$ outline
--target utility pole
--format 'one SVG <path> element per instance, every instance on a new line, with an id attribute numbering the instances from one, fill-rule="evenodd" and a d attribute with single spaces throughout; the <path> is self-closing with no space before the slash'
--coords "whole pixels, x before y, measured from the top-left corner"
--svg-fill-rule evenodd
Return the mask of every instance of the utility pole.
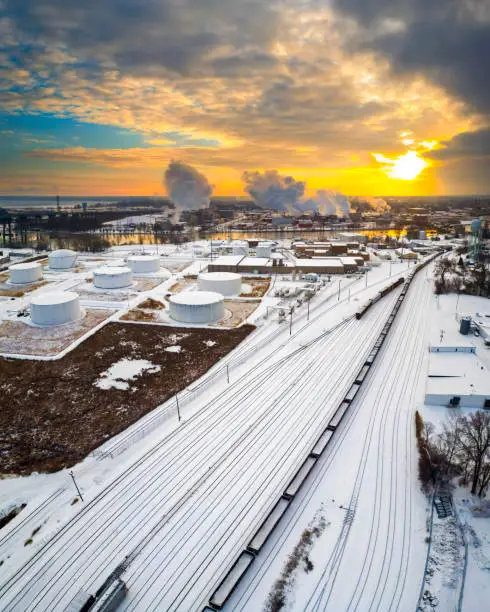
<path id="1" fill-rule="evenodd" d="M 338 296 L 338 301 L 340 301 L 340 296 L 341 284 L 341 280 L 339 280 Z"/>
<path id="2" fill-rule="evenodd" d="M 290 336 L 292 333 L 292 327 L 293 315 L 293 311 L 291 307 L 290 312 Z"/>
<path id="3" fill-rule="evenodd" d="M 229 372 L 229 365 L 226 365 L 227 378 L 227 382 L 228 384 L 230 383 Z"/>
<path id="4" fill-rule="evenodd" d="M 74 476 L 73 471 L 70 471 L 69 474 L 71 477 L 73 481 L 79 496 L 82 502 L 84 501 L 81 493 L 79 489 Z"/>
<path id="5" fill-rule="evenodd" d="M 178 398 L 178 394 L 175 395 L 176 401 L 177 410 L 178 418 L 179 423 L 181 420 L 180 410 Z"/>
<path id="6" fill-rule="evenodd" d="M 368 283 L 368 272 L 366 269 L 365 276 L 365 286 L 367 289 Z"/>
<path id="7" fill-rule="evenodd" d="M 307 303 L 307 321 L 309 321 L 310 307 L 310 300 L 308 300 Z"/>

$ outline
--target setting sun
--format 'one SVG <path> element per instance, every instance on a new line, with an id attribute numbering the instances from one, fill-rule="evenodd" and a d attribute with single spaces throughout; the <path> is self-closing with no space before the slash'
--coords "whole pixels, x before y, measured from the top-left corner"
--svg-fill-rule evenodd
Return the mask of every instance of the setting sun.
<path id="1" fill-rule="evenodd" d="M 430 164 L 420 157 L 416 151 L 408 151 L 407 153 L 396 158 L 390 158 L 381 154 L 373 153 L 373 157 L 380 163 L 385 164 L 382 170 L 391 178 L 405 180 L 413 180 L 418 177 L 421 172 Z"/>

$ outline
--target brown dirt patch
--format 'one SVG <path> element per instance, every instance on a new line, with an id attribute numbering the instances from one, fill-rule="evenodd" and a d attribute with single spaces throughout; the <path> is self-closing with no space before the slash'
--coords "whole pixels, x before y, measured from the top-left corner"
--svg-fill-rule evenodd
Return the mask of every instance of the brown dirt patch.
<path id="1" fill-rule="evenodd" d="M 269 289 L 271 281 L 271 278 L 261 278 L 243 277 L 242 280 L 245 284 L 251 285 L 252 289 L 249 293 L 241 293 L 239 297 L 263 297 Z"/>
<path id="2" fill-rule="evenodd" d="M 134 309 L 120 317 L 120 320 L 127 321 L 153 322 L 157 321 L 156 313 L 152 312 L 146 312 L 138 309 Z"/>
<path id="3" fill-rule="evenodd" d="M 248 325 L 235 330 L 194 329 L 148 325 L 135 325 L 119 323 L 109 323 L 62 359 L 50 362 L 24 360 L 0 359 L 0 395 L 3 399 L 0 414 L 0 473 L 28 474 L 34 471 L 51 472 L 73 465 L 106 440 L 120 432 L 164 401 L 193 382 L 244 339 L 254 328 Z M 102 390 L 94 384 L 107 369 L 122 358 L 146 359 L 161 367 L 160 373 L 144 373 L 129 383 L 131 388 L 125 390 L 114 389 Z M 177 344 L 181 346 L 181 353 L 167 352 L 164 348 Z M 208 346 L 210 340 L 217 344 Z"/>
<path id="4" fill-rule="evenodd" d="M 13 354 L 49 356 L 57 354 L 91 329 L 113 314 L 114 310 L 89 309 L 80 321 L 59 326 L 39 327 L 31 326 L 21 321 L 4 321 L 0 323 L 0 352 Z"/>
<path id="5" fill-rule="evenodd" d="M 247 302 L 249 301 L 227 300 L 224 301 L 225 307 L 225 317 L 212 326 L 221 327 L 236 327 L 242 323 L 256 310 L 259 305 L 259 301 Z"/>
<path id="6" fill-rule="evenodd" d="M 161 310 L 165 308 L 165 305 L 161 302 L 152 298 L 148 298 L 142 302 L 138 305 L 139 308 L 144 309 L 157 310 Z"/>
<path id="7" fill-rule="evenodd" d="M 4 283 L 0 284 L 0 296 L 15 297 L 22 297 L 26 293 L 28 293 L 45 285 L 48 284 L 48 281 L 38 281 L 40 282 L 31 283 L 20 286 L 15 286 Z"/>

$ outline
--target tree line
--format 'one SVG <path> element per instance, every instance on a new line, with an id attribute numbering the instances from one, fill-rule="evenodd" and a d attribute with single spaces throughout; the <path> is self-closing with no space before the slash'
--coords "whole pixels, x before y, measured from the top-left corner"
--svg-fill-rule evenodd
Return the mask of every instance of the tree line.
<path id="1" fill-rule="evenodd" d="M 467 415 L 455 415 L 445 422 L 441 433 L 436 434 L 434 425 L 429 422 L 425 422 L 417 411 L 415 421 L 417 442 L 419 453 L 419 476 L 423 489 L 428 493 L 432 487 L 437 488 L 447 486 L 453 478 L 458 478 L 460 485 L 469 487 L 472 494 L 484 497 L 490 485 L 490 412 L 481 410 Z"/>

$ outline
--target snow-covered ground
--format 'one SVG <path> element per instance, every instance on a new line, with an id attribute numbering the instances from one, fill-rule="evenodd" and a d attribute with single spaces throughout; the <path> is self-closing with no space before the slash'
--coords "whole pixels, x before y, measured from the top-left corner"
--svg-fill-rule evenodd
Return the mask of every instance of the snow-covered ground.
<path id="1" fill-rule="evenodd" d="M 309 551 L 308 558 L 313 567 L 300 565 L 283 590 L 286 610 L 381 610 L 415 610 L 424 569 L 427 504 L 417 481 L 414 413 L 417 402 L 423 396 L 425 377 L 423 356 L 428 345 L 428 327 L 425 315 L 432 294 L 431 282 L 424 271 L 416 277 L 379 357 L 356 399 L 352 413 L 340 428 L 303 489 L 225 608 L 250 611 L 264 609 L 304 531 L 321 511 L 326 526 Z"/>
<path id="2" fill-rule="evenodd" d="M 351 318 L 357 307 L 389 282 L 389 263 L 369 272 L 368 279 L 340 279 L 340 292 L 336 281 L 311 300 L 309 312 L 304 304 L 295 314 L 291 336 L 288 322 L 279 325 L 267 315 L 265 298 L 260 328 L 180 397 L 182 420 L 179 426 L 174 398 L 106 445 L 114 455 L 99 461 L 92 457 L 73 469 L 85 500 L 71 505 L 76 494 L 66 472 L 45 476 L 34 476 L 0 483 L 0 499 L 23 499 L 30 490 L 30 504 L 2 531 L 0 542 L 0 559 L 5 560 L 0 569 L 0 599 L 3 610 L 64 610 L 79 590 L 94 591 L 129 553 L 132 561 L 123 576 L 130 590 L 123 608 L 142 610 L 200 609 L 223 574 L 267 512 L 292 474 L 306 455 L 362 363 L 393 305 L 397 293 L 390 294 L 359 321 Z M 336 474 L 343 483 L 352 469 L 350 457 L 360 449 L 358 443 L 345 447 L 344 475 Z M 393 276 L 407 274 L 405 264 L 393 272 Z M 40 524 L 31 544 L 23 545 Z M 402 412 L 399 429 L 408 428 Z M 32 495 L 36 486 L 42 485 L 42 494 Z M 169 418 L 151 421 L 163 413 Z"/>

